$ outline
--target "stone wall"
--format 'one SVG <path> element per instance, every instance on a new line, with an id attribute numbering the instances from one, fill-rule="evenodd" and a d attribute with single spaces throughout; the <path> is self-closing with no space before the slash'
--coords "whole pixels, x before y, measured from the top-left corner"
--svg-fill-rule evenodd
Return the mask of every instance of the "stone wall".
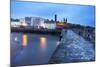
<path id="1" fill-rule="evenodd" d="M 92 46 L 95 44 L 91 43 L 85 39 L 83 39 L 85 38 L 79 35 L 80 34 L 75 33 L 76 32 L 76 28 L 75 31 L 74 33 L 71 29 L 68 30 L 65 30 L 63 35 L 62 36 L 61 41 L 57 48 L 51 57 L 48 63 L 54 64 L 55 63 L 68 63 L 77 62 L 81 62 L 94 61 L 95 59 L 95 48 Z"/>

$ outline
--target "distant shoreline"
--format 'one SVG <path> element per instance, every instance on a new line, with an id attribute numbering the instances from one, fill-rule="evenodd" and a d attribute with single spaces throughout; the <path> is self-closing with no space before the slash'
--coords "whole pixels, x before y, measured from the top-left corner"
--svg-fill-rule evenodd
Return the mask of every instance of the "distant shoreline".
<path id="1" fill-rule="evenodd" d="M 19 28 L 15 27 L 11 27 L 11 33 L 16 32 L 21 33 L 19 32 L 24 33 L 31 33 L 44 34 L 49 34 L 60 35 L 61 31 L 62 30 L 52 29 L 39 29 L 27 28 L 23 28 L 17 27 Z"/>

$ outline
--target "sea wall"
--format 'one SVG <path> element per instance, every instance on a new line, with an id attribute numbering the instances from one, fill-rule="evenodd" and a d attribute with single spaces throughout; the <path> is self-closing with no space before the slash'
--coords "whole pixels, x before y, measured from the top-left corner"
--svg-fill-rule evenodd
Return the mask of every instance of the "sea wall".
<path id="1" fill-rule="evenodd" d="M 48 63 L 52 63 L 50 64 L 57 63 L 66 63 L 77 62 L 81 62 L 94 61 L 95 59 L 95 49 L 93 45 L 95 44 L 93 43 L 92 43 L 84 38 L 85 37 L 81 36 L 75 32 L 71 29 L 66 30 L 68 29 L 66 29 L 64 32 L 64 34 L 62 36 L 60 43 L 55 51 L 51 57 Z"/>
<path id="2" fill-rule="evenodd" d="M 76 33 L 81 36 L 86 40 L 94 44 L 95 44 L 95 29 L 89 28 L 73 28 L 72 30 Z"/>

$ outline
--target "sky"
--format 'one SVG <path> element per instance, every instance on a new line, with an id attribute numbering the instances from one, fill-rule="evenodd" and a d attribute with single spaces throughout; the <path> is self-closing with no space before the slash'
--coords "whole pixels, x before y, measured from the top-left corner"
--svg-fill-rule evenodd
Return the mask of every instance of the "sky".
<path id="1" fill-rule="evenodd" d="M 11 17 L 14 18 L 18 19 L 26 17 L 40 17 L 48 19 L 54 19 L 54 15 L 57 14 L 57 19 L 60 21 L 64 19 L 62 18 L 67 18 L 69 24 L 70 23 L 79 24 L 87 26 L 87 25 L 89 26 L 93 26 L 94 28 L 95 24 L 95 6 L 86 5 L 82 5 L 66 4 L 60 4 L 48 3 L 44 3 L 30 2 L 16 1 L 12 1 L 11 4 Z"/>

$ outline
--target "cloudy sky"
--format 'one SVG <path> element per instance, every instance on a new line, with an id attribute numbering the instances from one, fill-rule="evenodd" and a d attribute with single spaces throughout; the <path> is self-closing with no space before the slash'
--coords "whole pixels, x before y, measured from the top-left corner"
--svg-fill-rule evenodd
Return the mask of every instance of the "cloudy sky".
<path id="1" fill-rule="evenodd" d="M 91 6 L 87 5 L 89 6 L 84 5 L 83 7 L 83 5 L 79 5 L 65 4 L 59 4 L 47 3 L 43 3 L 29 2 L 21 2 L 17 1 L 16 3 L 16 1 L 12 1 L 11 4 L 11 17 L 14 18 L 18 18 L 31 17 L 29 16 L 34 17 L 40 17 L 50 19 L 54 19 L 54 15 L 57 14 L 58 18 L 58 20 L 59 20 L 61 21 L 64 17 L 67 18 L 69 23 L 74 23 L 84 25 L 95 26 L 95 6 Z"/>

